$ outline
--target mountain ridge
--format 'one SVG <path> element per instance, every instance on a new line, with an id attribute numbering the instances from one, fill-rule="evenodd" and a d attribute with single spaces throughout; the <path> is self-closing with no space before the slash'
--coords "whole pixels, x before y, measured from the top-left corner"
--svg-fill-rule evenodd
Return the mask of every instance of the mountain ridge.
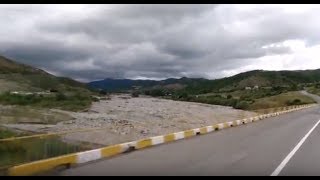
<path id="1" fill-rule="evenodd" d="M 196 89 L 203 88 L 203 91 L 225 90 L 232 89 L 242 89 L 246 87 L 261 86 L 294 86 L 301 83 L 311 83 L 320 81 L 320 69 L 315 69 L 313 70 L 287 70 L 277 71 L 255 70 L 240 73 L 233 76 L 210 80 L 211 79 L 199 78 L 189 78 L 185 77 L 179 78 L 170 78 L 163 80 L 141 80 L 119 79 L 106 78 L 106 79 L 98 81 L 94 81 L 87 84 L 89 87 L 112 91 L 130 90 L 135 86 L 140 86 L 144 88 L 151 88 L 157 86 L 163 86 L 173 84 L 177 84 L 186 85 L 186 89 Z"/>
<path id="2" fill-rule="evenodd" d="M 32 66 L 17 62 L 4 56 L 0 55 L 0 91 L 13 91 L 17 90 L 32 91 L 48 90 L 53 89 L 69 88 L 74 87 L 78 88 L 87 89 L 86 83 L 82 83 L 67 77 L 58 77 L 51 74 L 39 68 L 32 67 Z M 24 88 L 18 88 L 22 86 Z"/>

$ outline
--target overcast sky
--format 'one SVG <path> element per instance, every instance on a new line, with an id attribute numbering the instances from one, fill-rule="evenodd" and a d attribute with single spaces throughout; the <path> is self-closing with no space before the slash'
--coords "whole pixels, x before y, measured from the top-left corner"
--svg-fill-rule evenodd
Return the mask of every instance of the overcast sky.
<path id="1" fill-rule="evenodd" d="M 78 80 L 85 81 L 97 80 L 106 78 L 155 79 L 160 79 L 172 77 L 202 77 L 212 79 L 233 75 L 237 73 L 255 69 L 276 70 L 313 69 L 320 68 L 320 5 L 314 5 L 151 5 L 8 5 L 1 4 L 0 9 L 0 54 L 7 56 L 21 62 L 41 68 L 55 75 L 71 77 Z"/>

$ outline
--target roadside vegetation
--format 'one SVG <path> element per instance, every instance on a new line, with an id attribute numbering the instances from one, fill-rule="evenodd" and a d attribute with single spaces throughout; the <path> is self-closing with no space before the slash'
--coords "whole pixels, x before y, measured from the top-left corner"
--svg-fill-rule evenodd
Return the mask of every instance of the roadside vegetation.
<path id="1" fill-rule="evenodd" d="M 90 93 L 80 92 L 71 92 L 65 91 L 67 92 L 56 92 L 49 94 L 51 95 L 23 94 L 13 94 L 9 92 L 7 92 L 0 94 L 0 104 L 7 105 L 12 105 L 29 106 L 41 108 L 54 108 L 63 110 L 76 111 L 84 110 L 90 107 L 92 103 L 95 99 L 91 97 Z"/>
<path id="2" fill-rule="evenodd" d="M 5 129 L 7 128 L 0 127 L 0 139 L 8 138 L 17 136 L 17 133 L 15 133 L 12 131 Z"/>
<path id="3" fill-rule="evenodd" d="M 26 141 L 19 141 L 1 142 L 0 147 L 0 169 L 23 163 L 25 163 L 43 159 L 54 157 L 65 154 L 72 153 L 89 149 L 81 145 L 76 145 L 68 144 L 62 141 L 57 137 L 53 138 L 47 138 L 43 139 L 39 138 Z"/>
<path id="4" fill-rule="evenodd" d="M 57 124 L 58 122 L 72 120 L 73 118 L 69 115 L 66 113 L 53 111 L 49 109 L 26 106 L 13 105 L 15 106 L 0 106 L 0 124 L 18 124 L 22 123 L 35 124 Z"/>
<path id="5" fill-rule="evenodd" d="M 310 85 L 310 86 L 306 88 L 309 93 L 315 94 L 319 96 L 320 96 L 320 83 L 315 83 L 317 84 Z"/>
<path id="6" fill-rule="evenodd" d="M 92 145 L 88 144 L 79 142 L 78 144 L 71 144 L 64 142 L 57 136 L 50 137 L 42 138 L 37 138 L 21 140 L 17 140 L 0 142 L 0 176 L 2 171 L 9 167 L 13 165 L 39 160 L 66 154 L 90 149 Z M 0 127 L 0 139 L 30 135 L 29 133 L 21 132 L 15 132 L 4 127 Z"/>
<path id="7" fill-rule="evenodd" d="M 217 105 L 230 106 L 237 109 L 248 110 L 252 110 L 268 108 L 275 107 L 282 107 L 286 106 L 307 104 L 314 103 L 315 101 L 299 92 L 303 88 L 296 86 L 283 87 L 279 86 L 274 86 L 274 87 L 251 89 L 248 90 L 244 89 L 238 89 L 223 91 L 219 91 L 202 94 L 195 94 L 185 89 L 178 91 L 171 91 L 167 89 L 155 89 L 147 90 L 143 92 L 144 94 L 156 97 L 161 97 L 169 99 L 185 101 L 197 102 Z"/>
<path id="8" fill-rule="evenodd" d="M 300 93 L 301 92 L 294 91 L 296 92 L 291 92 L 283 93 L 278 95 L 267 97 L 262 98 L 258 99 L 253 103 L 249 105 L 247 109 L 250 110 L 264 109 L 271 108 L 282 107 L 295 105 L 299 105 L 316 103 L 313 99 Z"/>

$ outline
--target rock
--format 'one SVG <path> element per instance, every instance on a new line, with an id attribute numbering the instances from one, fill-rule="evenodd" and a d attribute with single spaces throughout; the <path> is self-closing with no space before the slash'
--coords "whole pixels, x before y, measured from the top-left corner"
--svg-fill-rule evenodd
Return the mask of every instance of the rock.
<path id="1" fill-rule="evenodd" d="M 66 121 L 68 122 L 64 122 L 64 124 L 73 124 L 75 122 L 73 121 Z"/>
<path id="2" fill-rule="evenodd" d="M 147 135 L 148 133 L 148 131 L 146 130 L 141 130 L 140 133 L 144 135 Z"/>

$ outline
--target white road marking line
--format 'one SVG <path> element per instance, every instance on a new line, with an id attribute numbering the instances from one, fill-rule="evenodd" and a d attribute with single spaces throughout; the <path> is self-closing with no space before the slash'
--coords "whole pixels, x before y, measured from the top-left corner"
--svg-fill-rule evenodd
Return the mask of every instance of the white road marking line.
<path id="1" fill-rule="evenodd" d="M 271 175 L 272 176 L 278 176 L 278 175 L 286 165 L 293 156 L 302 145 L 308 137 L 318 125 L 320 123 L 320 119 L 310 130 L 300 141 L 295 147 L 287 156 L 275 170 Z"/>

